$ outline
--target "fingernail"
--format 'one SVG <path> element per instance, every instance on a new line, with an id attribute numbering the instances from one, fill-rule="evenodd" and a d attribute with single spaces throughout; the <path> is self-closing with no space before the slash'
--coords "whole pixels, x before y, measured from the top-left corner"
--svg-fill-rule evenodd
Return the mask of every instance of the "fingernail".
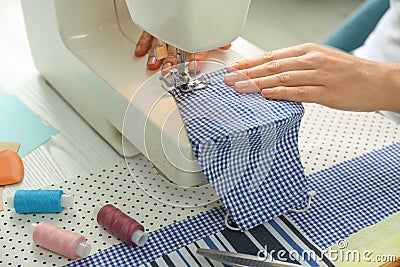
<path id="1" fill-rule="evenodd" d="M 153 56 L 149 58 L 147 64 L 150 65 L 154 65 L 156 62 L 156 58 Z"/>
<path id="2" fill-rule="evenodd" d="M 135 52 L 140 52 L 142 47 L 140 46 L 142 45 L 137 45 L 135 49 Z"/>
<path id="3" fill-rule="evenodd" d="M 232 44 L 228 44 L 229 45 L 227 45 L 219 48 L 223 50 L 229 50 L 227 49 L 231 48 Z"/>
<path id="4" fill-rule="evenodd" d="M 235 88 L 237 89 L 244 90 L 242 89 L 247 89 L 249 86 L 249 81 L 238 81 L 240 82 L 236 82 L 234 85 Z"/>
<path id="5" fill-rule="evenodd" d="M 173 65 L 169 62 L 167 62 L 163 64 L 162 69 L 162 70 L 166 70 L 171 68 L 172 66 Z"/>
<path id="6" fill-rule="evenodd" d="M 238 76 L 236 72 L 232 72 L 234 73 L 230 73 L 226 75 L 225 76 L 224 78 L 226 83 L 231 85 L 235 83 L 237 80 L 237 76 Z"/>
<path id="7" fill-rule="evenodd" d="M 273 94 L 275 90 L 273 89 L 263 89 L 262 92 L 261 92 L 264 97 L 268 97 L 272 95 Z"/>
<path id="8" fill-rule="evenodd" d="M 228 66 L 228 72 L 231 72 L 237 70 L 239 67 L 239 63 L 233 63 L 232 65 Z"/>

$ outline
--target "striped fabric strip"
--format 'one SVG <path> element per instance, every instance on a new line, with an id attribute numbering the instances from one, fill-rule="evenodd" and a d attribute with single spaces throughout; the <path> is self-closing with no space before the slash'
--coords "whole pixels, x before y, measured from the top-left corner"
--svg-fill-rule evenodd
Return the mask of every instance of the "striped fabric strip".
<path id="1" fill-rule="evenodd" d="M 266 250 L 268 255 L 272 256 L 275 259 L 305 266 L 336 266 L 313 244 L 283 215 L 248 231 L 242 232 L 236 232 L 226 229 L 197 241 L 176 251 L 172 252 L 149 263 L 150 264 L 157 263 L 159 267 L 184 266 L 216 266 L 220 267 L 225 266 L 218 262 L 212 261 L 196 254 L 196 248 L 204 248 L 224 251 L 228 251 L 254 255 L 258 255 L 260 250 Z M 297 259 L 291 258 L 290 255 L 293 257 L 305 255 L 305 258 L 297 257 Z M 181 251 L 190 251 L 190 253 L 181 253 Z M 313 255 L 318 257 L 312 258 Z"/>
<path id="2" fill-rule="evenodd" d="M 266 254 L 273 254 L 271 250 L 296 251 L 314 251 L 318 257 L 322 258 L 322 262 L 318 262 L 319 266 L 333 266 L 327 257 L 319 252 L 318 247 L 324 248 L 364 227 L 371 225 L 400 210 L 400 203 L 398 192 L 400 192 L 400 142 L 311 175 L 311 182 L 319 192 L 310 210 L 304 214 L 291 213 L 286 217 L 282 216 L 242 234 L 224 230 L 223 218 L 226 213 L 225 209 L 220 207 L 178 223 L 165 227 L 150 234 L 149 242 L 146 246 L 139 248 L 128 247 L 123 244 L 117 245 L 82 260 L 74 262 L 70 266 L 123 266 L 127 265 L 138 266 L 149 261 L 146 265 L 151 266 L 168 265 L 162 257 L 179 249 L 182 256 L 191 266 L 212 266 L 207 260 L 197 257 L 195 252 L 197 243 L 183 248 L 181 247 L 208 236 L 219 250 L 233 251 L 256 255 L 261 245 L 268 245 Z M 315 266 L 314 261 L 301 262 L 308 266 Z M 169 264 L 174 263 L 174 257 L 170 256 L 166 260 Z M 208 239 L 203 242 L 207 247 Z M 291 223 L 289 217 L 298 227 Z M 250 240 L 245 243 L 246 238 Z"/>
<path id="3" fill-rule="evenodd" d="M 212 210 L 163 228 L 150 234 L 148 243 L 142 247 L 129 247 L 124 244 L 117 245 L 81 260 L 73 262 L 68 266 L 151 266 L 155 267 L 162 266 L 210 266 L 223 267 L 224 265 L 210 260 L 196 254 L 196 248 L 206 248 L 256 255 L 265 248 L 266 253 L 261 253 L 275 258 L 279 251 L 288 257 L 290 252 L 296 251 L 299 256 L 306 251 L 312 251 L 316 255 L 321 256 L 319 249 L 306 238 L 284 215 L 274 219 L 249 231 L 242 233 L 224 229 L 223 219 L 226 212 L 222 206 Z M 315 261 L 292 260 L 288 258 L 288 262 L 301 263 L 305 266 L 315 266 Z M 318 266 L 334 266 L 325 256 L 318 262 Z M 280 231 L 274 230 L 278 224 Z"/>

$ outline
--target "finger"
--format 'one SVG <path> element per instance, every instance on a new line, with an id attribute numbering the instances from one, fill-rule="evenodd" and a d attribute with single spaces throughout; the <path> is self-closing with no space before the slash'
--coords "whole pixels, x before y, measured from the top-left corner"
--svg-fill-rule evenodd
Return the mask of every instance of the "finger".
<path id="1" fill-rule="evenodd" d="M 170 68 L 176 65 L 177 65 L 177 51 L 175 47 L 170 45 L 168 45 L 168 55 L 163 61 L 161 69 L 162 69 L 162 74 L 165 75 Z"/>
<path id="2" fill-rule="evenodd" d="M 154 70 L 158 69 L 161 65 L 162 61 L 161 60 L 157 60 L 154 53 L 154 48 L 160 45 L 158 39 L 154 38 L 153 37 L 152 44 L 152 45 L 149 51 L 148 59 L 147 64 L 147 68 L 150 70 Z"/>
<path id="3" fill-rule="evenodd" d="M 235 90 L 240 93 L 259 93 L 260 91 L 260 89 L 254 84 L 252 80 L 244 80 L 242 81 L 236 82 L 233 87 L 234 87 Z"/>
<path id="4" fill-rule="evenodd" d="M 144 31 L 143 31 L 136 45 L 135 51 L 135 55 L 140 57 L 141 56 L 145 55 L 148 52 L 152 45 L 153 37 L 153 36 L 148 33 Z"/>
<path id="5" fill-rule="evenodd" d="M 322 103 L 323 99 L 324 87 L 320 86 L 301 86 L 297 87 L 280 87 L 265 89 L 263 89 L 261 93 L 265 98 L 277 100 L 282 100 L 299 102 L 318 103 Z"/>
<path id="6" fill-rule="evenodd" d="M 259 56 L 254 57 L 242 60 L 234 63 L 228 67 L 228 72 L 233 72 L 231 71 L 246 69 L 272 61 L 281 59 L 301 56 L 307 53 L 307 49 L 303 46 L 297 46 L 286 48 L 281 49 L 265 53 Z"/>
<path id="7" fill-rule="evenodd" d="M 223 78 L 228 85 L 232 85 L 238 81 L 243 80 L 259 78 L 269 76 L 280 73 L 297 70 L 308 70 L 313 69 L 309 62 L 301 57 L 295 58 L 289 58 L 271 61 L 257 66 L 242 70 L 234 72 L 229 73 Z"/>
<path id="8" fill-rule="evenodd" d="M 205 52 L 199 52 L 192 54 L 189 60 L 190 63 L 189 64 L 188 68 L 189 72 L 193 73 L 194 72 L 199 72 L 201 69 L 207 57 L 208 53 L 208 51 L 203 51 Z"/>
<path id="9" fill-rule="evenodd" d="M 231 48 L 232 44 L 230 44 L 220 47 L 220 49 L 225 50 L 227 50 Z"/>
<path id="10" fill-rule="evenodd" d="M 307 86 L 318 86 L 323 85 L 323 81 L 325 77 L 319 71 L 313 70 L 307 70 L 303 71 L 293 71 L 285 72 L 265 77 L 248 80 L 239 81 L 234 84 L 234 88 L 239 92 L 244 91 L 253 91 L 255 90 L 254 86 L 260 90 L 267 88 L 272 88 L 282 86 L 288 87 Z"/>

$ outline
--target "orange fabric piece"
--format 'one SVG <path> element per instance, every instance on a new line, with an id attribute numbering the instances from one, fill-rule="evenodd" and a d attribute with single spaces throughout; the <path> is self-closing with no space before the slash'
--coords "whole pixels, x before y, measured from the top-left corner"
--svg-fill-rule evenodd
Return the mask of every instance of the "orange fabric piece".
<path id="1" fill-rule="evenodd" d="M 3 211 L 4 209 L 4 205 L 2 199 L 2 195 L 5 187 L 4 186 L 0 186 L 0 211 Z"/>
<path id="2" fill-rule="evenodd" d="M 24 168 L 22 160 L 19 156 L 15 151 L 10 150 L 6 150 L 0 151 L 0 185 L 6 185 L 13 184 L 21 182 L 24 176 Z"/>

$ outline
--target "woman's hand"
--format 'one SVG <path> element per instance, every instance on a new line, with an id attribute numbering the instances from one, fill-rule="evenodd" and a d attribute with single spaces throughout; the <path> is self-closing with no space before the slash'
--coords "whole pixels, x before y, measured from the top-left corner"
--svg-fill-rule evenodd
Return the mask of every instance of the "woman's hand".
<path id="1" fill-rule="evenodd" d="M 364 111 L 391 110 L 390 111 L 400 112 L 400 64 L 386 63 L 380 63 L 363 59 L 335 50 L 314 44 L 305 44 L 269 52 L 257 57 L 248 59 L 232 64 L 228 69 L 229 74 L 225 75 L 225 82 L 233 86 L 238 92 L 247 93 L 261 92 L 264 97 L 270 99 L 318 103 L 329 107 L 343 110 Z"/>
<path id="2" fill-rule="evenodd" d="M 147 68 L 151 70 L 156 70 L 161 67 L 162 70 L 166 70 L 177 64 L 177 56 L 176 47 L 169 45 L 167 45 L 168 51 L 168 55 L 165 59 L 161 60 L 157 60 L 154 53 L 154 48 L 159 46 L 159 41 L 147 32 L 143 31 L 137 43 L 135 51 L 135 55 L 139 57 L 144 55 L 148 52 Z M 194 54 L 187 55 L 189 63 L 189 70 L 194 70 L 196 65 L 196 71 L 199 71 L 201 67 L 201 64 L 195 64 L 195 61 L 200 62 L 205 61 L 208 53 L 207 51 L 203 52 L 199 52 Z M 231 45 L 226 46 L 220 48 L 224 50 L 229 49 Z"/>

